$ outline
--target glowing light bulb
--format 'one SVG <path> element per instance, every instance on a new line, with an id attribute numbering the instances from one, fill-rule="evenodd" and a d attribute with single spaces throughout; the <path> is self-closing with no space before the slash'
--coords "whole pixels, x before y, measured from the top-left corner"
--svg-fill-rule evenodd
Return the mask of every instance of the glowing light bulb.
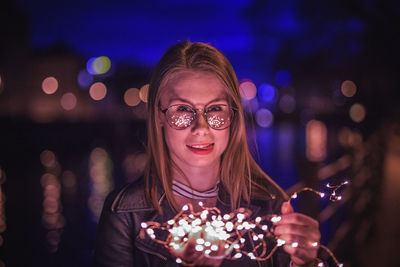
<path id="1" fill-rule="evenodd" d="M 279 239 L 277 241 L 277 246 L 281 246 L 285 244 L 287 242 L 285 240 Z"/>
<path id="2" fill-rule="evenodd" d="M 149 235 L 153 235 L 154 234 L 154 230 L 152 229 L 147 229 L 147 232 Z"/>
<path id="3" fill-rule="evenodd" d="M 204 246 L 200 245 L 196 245 L 195 248 L 196 251 L 203 251 L 204 250 Z"/>
<path id="4" fill-rule="evenodd" d="M 281 219 L 281 217 L 279 216 L 275 216 L 271 218 L 271 221 L 274 223 L 276 223 L 280 221 Z"/>
<path id="5" fill-rule="evenodd" d="M 197 244 L 201 244 L 201 245 L 205 243 L 204 239 L 200 238 L 199 237 L 196 241 Z"/>
<path id="6" fill-rule="evenodd" d="M 241 221 L 245 218 L 244 214 L 240 213 L 238 213 L 237 216 L 238 220 Z"/>
<path id="7" fill-rule="evenodd" d="M 235 257 L 237 259 L 242 257 L 242 253 L 237 253 L 234 255 L 234 259 Z"/>
<path id="8" fill-rule="evenodd" d="M 210 249 L 213 251 L 217 251 L 218 250 L 218 246 L 214 244 L 213 244 Z"/>

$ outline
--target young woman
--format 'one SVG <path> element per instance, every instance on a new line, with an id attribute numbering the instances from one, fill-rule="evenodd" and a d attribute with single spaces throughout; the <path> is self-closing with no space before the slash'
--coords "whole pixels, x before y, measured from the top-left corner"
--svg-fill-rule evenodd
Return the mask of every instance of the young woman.
<path id="1" fill-rule="evenodd" d="M 150 83 L 148 106 L 148 158 L 147 165 L 143 178 L 111 194 L 105 202 L 99 225 L 95 251 L 95 263 L 100 266 L 177 266 L 174 256 L 178 256 L 186 262 L 198 266 L 316 266 L 318 246 L 314 246 L 320 239 L 318 223 L 310 217 L 294 212 L 286 200 L 288 195 L 265 174 L 252 158 L 247 146 L 244 116 L 237 78 L 231 65 L 224 55 L 214 47 L 203 43 L 182 42 L 172 47 L 158 63 Z M 183 205 L 191 202 L 195 208 L 200 200 L 207 206 L 219 208 L 224 215 L 240 207 L 246 207 L 252 211 L 252 217 L 270 214 L 282 214 L 281 219 L 276 225 L 274 233 L 289 244 L 298 243 L 297 247 L 286 245 L 279 249 L 270 260 L 257 262 L 246 257 L 236 260 L 218 260 L 205 257 L 203 253 L 196 251 L 190 243 L 182 252 L 172 252 L 150 239 L 140 239 L 139 234 L 141 222 L 152 221 L 163 223 L 173 218 Z"/>

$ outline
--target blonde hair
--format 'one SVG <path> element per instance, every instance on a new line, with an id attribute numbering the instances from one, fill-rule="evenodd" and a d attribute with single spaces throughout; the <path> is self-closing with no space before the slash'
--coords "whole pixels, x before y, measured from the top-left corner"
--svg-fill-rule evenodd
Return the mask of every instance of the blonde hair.
<path id="1" fill-rule="evenodd" d="M 148 99 L 148 137 L 147 146 L 148 160 L 145 172 L 146 186 L 145 190 L 146 198 L 158 211 L 162 212 L 158 201 L 160 186 L 164 189 L 167 200 L 172 207 L 177 210 L 178 208 L 171 189 L 172 179 L 172 169 L 174 165 L 169 155 L 167 146 L 164 139 L 159 113 L 160 98 L 163 85 L 171 74 L 184 70 L 206 71 L 215 74 L 223 83 L 227 89 L 228 99 L 235 111 L 234 118 L 230 127 L 230 136 L 227 147 L 221 157 L 220 172 L 220 180 L 223 187 L 230 195 L 232 209 L 238 208 L 242 200 L 249 203 L 251 197 L 264 198 L 267 193 L 271 198 L 278 194 L 282 197 L 287 198 L 284 192 L 269 176 L 265 174 L 255 161 L 249 151 L 247 141 L 244 115 L 237 77 L 229 61 L 219 50 L 205 43 L 192 43 L 187 41 L 175 45 L 166 52 L 155 68 L 150 84 Z"/>

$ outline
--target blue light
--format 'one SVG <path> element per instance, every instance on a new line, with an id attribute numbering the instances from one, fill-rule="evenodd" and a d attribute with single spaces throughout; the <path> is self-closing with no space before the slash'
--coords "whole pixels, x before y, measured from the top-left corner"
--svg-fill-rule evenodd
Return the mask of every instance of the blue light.
<path id="1" fill-rule="evenodd" d="M 93 58 L 90 58 L 87 62 L 86 66 L 87 72 L 93 75 L 97 74 L 93 69 L 93 67 L 92 69 L 93 63 L 96 59 L 96 57 L 91 57 Z"/>
<path id="2" fill-rule="evenodd" d="M 272 85 L 268 84 L 261 84 L 259 87 L 258 91 L 258 95 L 261 100 L 268 103 L 274 102 L 276 94 L 276 90 L 275 89 Z"/>
<path id="3" fill-rule="evenodd" d="M 274 116 L 272 112 L 270 110 L 266 109 L 262 108 L 264 109 L 260 109 L 256 112 L 256 116 L 255 116 L 257 124 L 261 127 L 263 128 L 267 128 L 271 126 L 273 124 Z"/>
<path id="4" fill-rule="evenodd" d="M 80 71 L 77 78 L 78 82 L 81 87 L 87 87 L 92 84 L 93 80 L 93 76 L 88 73 L 85 69 L 84 69 Z"/>
<path id="5" fill-rule="evenodd" d="M 291 84 L 292 78 L 291 73 L 289 71 L 285 70 L 280 70 L 276 73 L 275 77 L 276 83 L 281 86 L 287 86 Z"/>

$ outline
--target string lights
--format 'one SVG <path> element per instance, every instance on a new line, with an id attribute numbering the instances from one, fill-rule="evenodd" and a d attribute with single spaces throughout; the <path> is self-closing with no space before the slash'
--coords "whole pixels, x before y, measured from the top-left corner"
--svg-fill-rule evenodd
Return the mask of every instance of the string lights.
<path id="1" fill-rule="evenodd" d="M 280 239 L 273 233 L 274 224 L 282 219 L 280 215 L 273 214 L 257 217 L 250 221 L 251 211 L 245 208 L 240 208 L 228 214 L 222 215 L 219 209 L 215 207 L 205 207 L 202 202 L 198 202 L 202 210 L 198 212 L 194 212 L 193 207 L 190 203 L 183 206 L 180 212 L 173 218 L 165 223 L 161 223 L 150 221 L 141 223 L 140 237 L 144 239 L 146 235 L 169 250 L 179 252 L 183 250 L 189 242 L 195 242 L 195 250 L 204 253 L 205 257 L 212 259 L 227 259 L 234 260 L 246 256 L 253 260 L 264 261 L 272 257 L 276 250 L 283 245 L 289 245 L 293 247 L 298 247 L 300 243 L 296 242 L 289 243 L 284 240 Z M 327 185 L 327 188 L 334 190 L 329 195 L 329 200 L 334 201 L 342 200 L 337 191 L 349 182 L 345 181 L 337 185 Z M 307 191 L 317 194 L 322 198 L 326 197 L 325 193 L 317 191 L 311 188 L 306 187 L 292 194 L 289 200 L 297 198 L 300 193 Z M 309 243 L 310 246 L 323 248 L 332 258 L 335 263 L 339 266 L 343 266 L 336 258 L 329 249 L 318 242 Z M 176 258 L 176 263 L 182 263 L 188 266 L 194 266 L 194 263 L 186 262 L 181 258 Z M 322 262 L 317 266 L 323 266 Z"/>

